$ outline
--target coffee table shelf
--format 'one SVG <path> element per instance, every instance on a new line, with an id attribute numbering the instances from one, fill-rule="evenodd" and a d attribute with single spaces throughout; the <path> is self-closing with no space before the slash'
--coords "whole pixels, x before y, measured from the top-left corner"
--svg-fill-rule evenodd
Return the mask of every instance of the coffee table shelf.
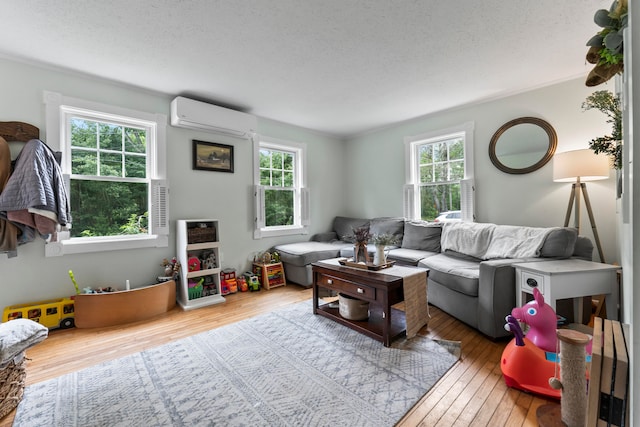
<path id="1" fill-rule="evenodd" d="M 380 306 L 370 305 L 370 316 L 368 320 L 359 321 L 347 319 L 343 317 L 339 314 L 339 309 L 331 307 L 331 304 L 319 305 L 315 313 L 333 320 L 356 331 L 372 338 L 383 342 L 383 325 L 384 321 L 382 317 L 382 310 Z M 391 317 L 389 340 L 391 341 L 405 334 L 405 313 L 401 310 L 391 308 Z"/>

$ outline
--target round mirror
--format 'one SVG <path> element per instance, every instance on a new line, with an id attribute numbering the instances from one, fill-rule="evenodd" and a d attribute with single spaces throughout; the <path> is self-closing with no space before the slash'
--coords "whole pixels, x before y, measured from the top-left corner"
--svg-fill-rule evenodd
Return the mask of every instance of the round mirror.
<path id="1" fill-rule="evenodd" d="M 507 122 L 494 133 L 489 146 L 489 156 L 495 167 L 504 172 L 512 174 L 523 174 L 532 172 L 544 166 L 552 157 L 555 152 L 557 144 L 557 136 L 552 126 L 547 122 L 541 119 L 532 117 L 522 117 Z"/>

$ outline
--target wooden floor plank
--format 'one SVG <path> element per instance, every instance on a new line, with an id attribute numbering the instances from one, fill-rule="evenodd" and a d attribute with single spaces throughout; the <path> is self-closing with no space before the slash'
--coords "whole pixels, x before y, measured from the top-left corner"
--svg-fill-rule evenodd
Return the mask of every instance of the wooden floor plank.
<path id="1" fill-rule="evenodd" d="M 72 329 L 51 331 L 46 340 L 28 350 L 27 384 L 32 384 L 156 346 L 271 311 L 292 303 L 310 299 L 312 291 L 293 284 L 268 290 L 227 295 L 225 303 L 188 311 L 178 308 L 149 320 L 101 329 Z M 430 305 L 431 321 L 420 333 L 433 339 L 461 341 L 461 358 L 407 414 L 396 426 L 401 427 L 414 427 L 421 424 L 432 426 L 429 422 L 433 420 L 441 425 L 470 426 L 495 426 L 494 422 L 513 423 L 517 425 L 534 426 L 536 408 L 549 401 L 536 397 L 524 396 L 522 392 L 506 387 L 500 371 L 500 356 L 508 340 L 493 341 L 435 307 Z M 0 420 L 0 427 L 10 427 L 13 421 L 14 412 Z"/>

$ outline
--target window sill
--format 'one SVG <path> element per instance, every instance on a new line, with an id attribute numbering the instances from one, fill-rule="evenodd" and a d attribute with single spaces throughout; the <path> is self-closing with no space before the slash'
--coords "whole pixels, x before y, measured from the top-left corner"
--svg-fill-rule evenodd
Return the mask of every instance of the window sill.
<path id="1" fill-rule="evenodd" d="M 254 231 L 254 239 L 259 239 L 269 237 L 275 237 L 293 235 L 301 235 L 308 234 L 308 226 L 292 226 L 290 227 L 272 227 L 260 229 Z"/>
<path id="2" fill-rule="evenodd" d="M 45 244 L 45 257 L 51 257 L 82 253 L 135 249 L 158 247 L 168 247 L 168 236 L 164 235 L 150 235 L 152 236 L 122 237 L 111 238 L 89 239 L 79 238 L 50 243 Z"/>

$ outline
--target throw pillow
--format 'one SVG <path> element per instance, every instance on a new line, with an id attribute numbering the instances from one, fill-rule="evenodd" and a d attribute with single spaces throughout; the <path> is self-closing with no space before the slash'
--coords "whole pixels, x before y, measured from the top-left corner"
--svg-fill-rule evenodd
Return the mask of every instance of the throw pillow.
<path id="1" fill-rule="evenodd" d="M 576 228 L 559 228 L 559 227 L 550 232 L 550 233 L 547 237 L 540 251 L 540 257 L 555 257 L 568 258 L 572 256 L 578 235 Z"/>
<path id="2" fill-rule="evenodd" d="M 370 223 L 370 235 L 380 235 L 384 234 L 396 236 L 397 244 L 399 245 L 403 238 L 405 221 L 404 218 L 381 217 L 372 219 Z"/>
<path id="3" fill-rule="evenodd" d="M 336 216 L 333 225 L 333 229 L 336 233 L 339 240 L 354 243 L 355 241 L 353 234 L 353 229 L 370 225 L 368 219 L 351 218 L 349 217 Z"/>
<path id="4" fill-rule="evenodd" d="M 407 221 L 404 226 L 404 234 L 402 242 L 402 248 L 428 251 L 433 252 L 440 252 L 441 248 L 440 244 L 442 227 L 439 223 L 431 223 L 420 221 Z"/>

